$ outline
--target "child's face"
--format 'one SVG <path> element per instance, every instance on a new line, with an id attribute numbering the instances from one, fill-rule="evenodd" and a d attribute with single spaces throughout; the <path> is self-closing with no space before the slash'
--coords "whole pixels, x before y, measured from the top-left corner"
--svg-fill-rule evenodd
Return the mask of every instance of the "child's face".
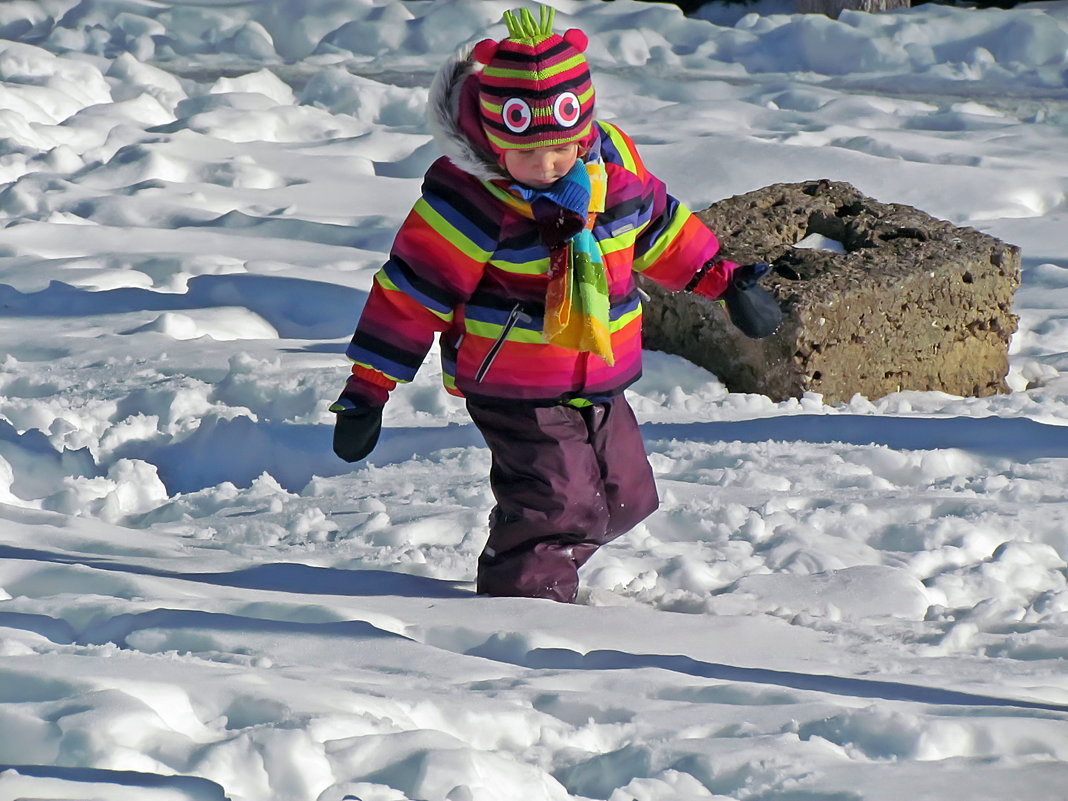
<path id="1" fill-rule="evenodd" d="M 508 150 L 504 152 L 504 166 L 512 177 L 519 182 L 528 186 L 539 189 L 546 188 L 568 173 L 577 161 L 579 154 L 579 143 L 572 143 L 567 145 L 540 147 L 527 150 Z"/>

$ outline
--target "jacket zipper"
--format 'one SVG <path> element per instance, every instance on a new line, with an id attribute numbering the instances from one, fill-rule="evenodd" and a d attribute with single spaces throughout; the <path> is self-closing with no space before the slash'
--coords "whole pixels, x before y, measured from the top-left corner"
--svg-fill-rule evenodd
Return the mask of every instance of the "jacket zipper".
<path id="1" fill-rule="evenodd" d="M 529 322 L 533 319 L 532 316 L 522 311 L 522 304 L 516 304 L 511 311 L 500 334 L 487 353 L 475 374 L 475 383 L 481 383 L 500 351 L 508 335 L 518 321 Z"/>

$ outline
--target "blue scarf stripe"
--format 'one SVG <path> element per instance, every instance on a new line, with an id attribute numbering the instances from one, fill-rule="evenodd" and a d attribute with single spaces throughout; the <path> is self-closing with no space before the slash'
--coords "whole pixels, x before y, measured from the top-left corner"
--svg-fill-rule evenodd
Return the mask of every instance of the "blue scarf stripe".
<path id="1" fill-rule="evenodd" d="M 585 218 L 588 212 L 591 195 L 591 186 L 589 176 L 584 162 L 579 158 L 569 172 L 546 189 L 536 189 L 517 184 L 512 186 L 523 200 L 532 203 L 539 198 L 544 198 L 559 206 Z"/>

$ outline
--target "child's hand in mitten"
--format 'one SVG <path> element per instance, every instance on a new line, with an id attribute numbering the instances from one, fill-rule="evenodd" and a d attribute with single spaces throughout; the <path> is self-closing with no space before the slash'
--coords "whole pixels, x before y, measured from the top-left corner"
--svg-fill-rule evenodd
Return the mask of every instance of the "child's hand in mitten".
<path id="1" fill-rule="evenodd" d="M 341 396 L 329 407 L 336 416 L 333 439 L 333 449 L 336 455 L 348 462 L 360 461 L 368 456 L 377 443 L 381 430 L 384 404 L 388 401 L 390 391 L 397 385 L 394 380 L 375 370 L 355 364 Z"/>
<path id="2" fill-rule="evenodd" d="M 381 431 L 383 407 L 371 405 L 359 397 L 343 393 L 329 409 L 336 414 L 332 446 L 336 455 L 347 462 L 357 462 L 367 457 L 376 445 Z"/>
<path id="3" fill-rule="evenodd" d="M 346 462 L 357 462 L 367 457 L 377 444 L 381 429 L 383 411 L 382 407 L 370 407 L 364 406 L 337 411 L 332 444 L 335 454 Z"/>
<path id="4" fill-rule="evenodd" d="M 722 296 L 732 323 L 748 337 L 755 339 L 766 337 L 774 333 L 780 327 L 783 317 L 781 309 L 772 294 L 759 285 L 759 279 L 772 269 L 765 263 L 741 265 L 733 271 L 727 288 Z"/>

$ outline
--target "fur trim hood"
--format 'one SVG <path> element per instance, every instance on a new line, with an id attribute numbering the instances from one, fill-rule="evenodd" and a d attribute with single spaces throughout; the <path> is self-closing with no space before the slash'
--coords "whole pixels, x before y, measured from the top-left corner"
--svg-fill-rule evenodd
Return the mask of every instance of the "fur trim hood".
<path id="1" fill-rule="evenodd" d="M 498 162 L 482 132 L 478 114 L 478 76 L 481 66 L 474 58 L 471 47 L 461 50 L 441 67 L 432 82 L 429 92 L 427 118 L 429 129 L 444 155 L 458 168 L 481 180 L 509 179 L 508 175 Z"/>

